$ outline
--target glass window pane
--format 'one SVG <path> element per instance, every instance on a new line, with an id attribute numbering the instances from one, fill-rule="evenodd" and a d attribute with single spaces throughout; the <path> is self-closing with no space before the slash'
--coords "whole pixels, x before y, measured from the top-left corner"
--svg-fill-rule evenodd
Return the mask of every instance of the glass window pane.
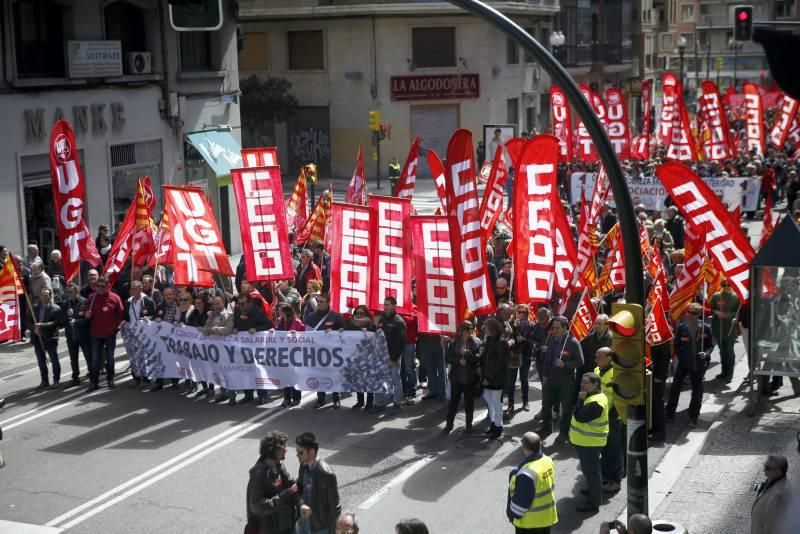
<path id="1" fill-rule="evenodd" d="M 312 31 L 292 31 L 288 32 L 289 57 L 289 70 L 321 70 L 325 69 L 323 32 L 320 30 Z"/>
<path id="2" fill-rule="evenodd" d="M 425 27 L 425 28 L 412 28 L 412 62 L 415 67 L 451 67 L 456 66 L 455 33 L 455 27 Z"/>

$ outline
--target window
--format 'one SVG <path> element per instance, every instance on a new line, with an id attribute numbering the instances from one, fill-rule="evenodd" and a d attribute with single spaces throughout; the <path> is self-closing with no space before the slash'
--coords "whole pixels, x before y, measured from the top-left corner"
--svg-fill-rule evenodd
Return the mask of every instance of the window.
<path id="1" fill-rule="evenodd" d="M 661 51 L 670 51 L 674 49 L 673 40 L 673 35 L 666 33 L 661 35 L 660 48 Z"/>
<path id="2" fill-rule="evenodd" d="M 124 218 L 132 201 L 136 195 L 137 179 L 141 176 L 150 176 L 152 189 L 157 201 L 156 206 L 153 211 L 154 216 L 158 216 L 161 194 L 161 140 L 143 142 L 118 145 L 111 145 L 110 151 L 112 174 L 113 216 L 114 223 L 121 222 Z"/>
<path id="3" fill-rule="evenodd" d="M 517 98 L 507 99 L 507 124 L 518 124 L 519 116 L 519 99 Z"/>
<path id="4" fill-rule="evenodd" d="M 419 68 L 452 67 L 456 65 L 455 27 L 425 27 L 412 29 L 412 60 L 413 66 Z"/>
<path id="5" fill-rule="evenodd" d="M 694 33 L 681 33 L 680 36 L 681 38 L 685 39 L 685 46 L 687 50 L 689 49 L 693 49 L 694 47 Z"/>
<path id="6" fill-rule="evenodd" d="M 690 22 L 694 20 L 694 4 L 681 4 L 681 21 Z"/>
<path id="7" fill-rule="evenodd" d="M 313 30 L 309 31 L 288 31 L 289 60 L 289 70 L 322 70 L 325 68 L 324 53 L 324 38 L 322 30 Z"/>
<path id="8" fill-rule="evenodd" d="M 268 32 L 250 32 L 245 35 L 244 47 L 239 54 L 239 71 L 263 71 L 268 70 L 269 66 Z"/>
<path id="9" fill-rule="evenodd" d="M 208 71 L 213 70 L 211 64 L 211 57 L 210 32 L 202 31 L 184 31 L 180 33 L 180 47 L 181 71 Z"/>
<path id="10" fill-rule="evenodd" d="M 63 78 L 65 74 L 64 62 L 65 58 L 64 47 L 64 35 L 61 6 L 52 0 L 19 0 L 13 4 L 13 12 L 17 69 L 17 77 L 22 78 L 35 78 L 54 77 Z"/>
<path id="11" fill-rule="evenodd" d="M 127 1 L 116 1 L 104 8 L 105 38 L 109 40 L 120 40 L 123 53 L 147 50 L 146 41 L 146 27 L 144 13 L 141 9 Z"/>
<path id="12" fill-rule="evenodd" d="M 668 20 L 669 24 L 673 24 L 677 22 L 677 0 L 668 0 Z"/>
<path id="13" fill-rule="evenodd" d="M 507 38 L 506 42 L 507 64 L 511 65 L 515 65 L 519 63 L 519 48 L 516 42 L 512 38 Z"/>
<path id="14" fill-rule="evenodd" d="M 795 13 L 795 0 L 775 0 L 775 18 L 786 18 L 793 17 Z"/>

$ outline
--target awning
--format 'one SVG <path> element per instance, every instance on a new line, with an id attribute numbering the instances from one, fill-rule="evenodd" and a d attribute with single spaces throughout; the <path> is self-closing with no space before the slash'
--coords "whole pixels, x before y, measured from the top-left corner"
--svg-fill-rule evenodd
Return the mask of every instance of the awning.
<path id="1" fill-rule="evenodd" d="M 235 168 L 241 168 L 243 164 L 240 145 L 229 132 L 213 130 L 213 131 L 198 132 L 187 134 L 188 141 L 196 148 L 218 177 L 218 185 L 230 185 L 230 169 Z"/>

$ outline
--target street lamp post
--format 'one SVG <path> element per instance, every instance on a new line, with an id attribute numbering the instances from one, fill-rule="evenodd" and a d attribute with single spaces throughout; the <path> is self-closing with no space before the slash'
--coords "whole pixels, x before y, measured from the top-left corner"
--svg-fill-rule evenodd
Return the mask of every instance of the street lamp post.
<path id="1" fill-rule="evenodd" d="M 682 91 L 684 91 L 684 57 L 685 51 L 687 44 L 687 40 L 681 35 L 679 39 L 679 44 L 678 48 L 679 52 L 679 64 L 680 74 L 679 78 L 681 85 Z"/>
<path id="2" fill-rule="evenodd" d="M 555 31 L 550 34 L 549 41 L 552 50 L 554 55 L 556 55 L 558 49 L 565 44 L 566 39 L 564 34 L 560 31 Z"/>

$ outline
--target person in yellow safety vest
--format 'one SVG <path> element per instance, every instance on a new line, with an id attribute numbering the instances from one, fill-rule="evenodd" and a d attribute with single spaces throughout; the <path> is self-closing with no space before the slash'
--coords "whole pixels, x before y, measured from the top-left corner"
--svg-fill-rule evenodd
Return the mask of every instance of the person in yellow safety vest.
<path id="1" fill-rule="evenodd" d="M 391 188 L 390 195 L 393 196 L 396 194 L 396 190 L 398 181 L 401 175 L 401 167 L 396 157 L 393 157 L 389 165 L 389 177 Z"/>
<path id="2" fill-rule="evenodd" d="M 614 374 L 612 359 L 613 350 L 608 347 L 600 347 L 595 354 L 595 360 L 598 365 L 593 371 L 601 377 L 601 389 L 607 398 L 609 409 L 609 430 L 607 442 L 601 453 L 601 469 L 604 492 L 612 493 L 620 490 L 622 477 L 624 473 L 623 450 L 624 436 L 622 423 L 614 403 L 614 393 L 612 385 Z"/>
<path id="3" fill-rule="evenodd" d="M 593 514 L 598 512 L 602 494 L 602 482 L 600 456 L 602 448 L 606 445 L 609 426 L 609 402 L 601 390 L 601 378 L 595 373 L 584 373 L 581 382 L 581 388 L 571 421 L 569 435 L 570 441 L 576 448 L 580 463 L 581 470 L 587 480 L 588 488 L 580 492 L 588 497 L 588 501 L 575 509 L 580 512 L 585 512 Z"/>
<path id="4" fill-rule="evenodd" d="M 552 459 L 543 453 L 540 436 L 534 432 L 527 432 L 522 437 L 521 448 L 525 458 L 510 474 L 506 513 L 509 520 L 514 526 L 516 534 L 549 534 L 551 527 L 558 522 L 554 491 L 554 465 Z"/>

